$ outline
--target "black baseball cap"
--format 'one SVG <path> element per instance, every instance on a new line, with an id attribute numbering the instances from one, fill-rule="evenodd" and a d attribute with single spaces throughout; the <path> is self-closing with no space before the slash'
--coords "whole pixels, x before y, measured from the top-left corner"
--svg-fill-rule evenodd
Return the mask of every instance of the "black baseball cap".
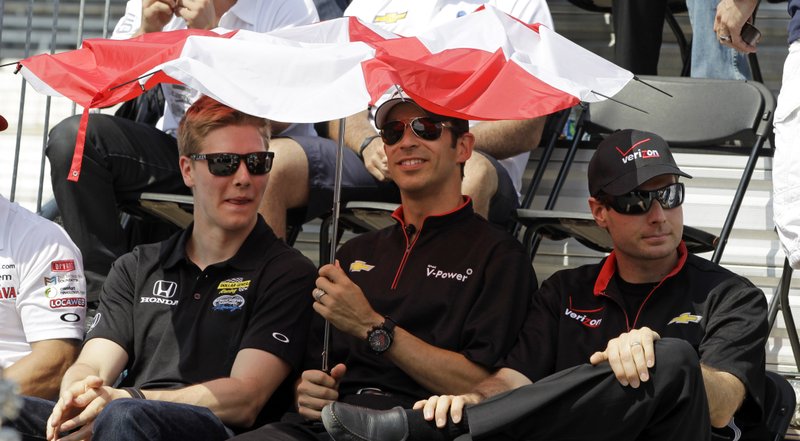
<path id="1" fill-rule="evenodd" d="M 613 196 L 618 196 L 632 191 L 652 178 L 666 174 L 683 176 L 688 178 L 692 177 L 679 169 L 665 140 L 656 134 L 632 129 L 627 129 L 613 133 L 601 142 L 590 161 L 588 168 L 588 179 L 589 191 L 592 196 L 597 196 L 600 192 Z"/>
<path id="2" fill-rule="evenodd" d="M 1 115 L 0 116 L 0 132 L 6 130 L 8 127 L 8 123 L 6 119 Z"/>
<path id="3" fill-rule="evenodd" d="M 425 109 L 412 99 L 402 92 L 397 92 L 389 99 L 380 105 L 375 112 L 374 122 L 377 129 L 381 129 L 386 122 L 391 110 L 396 106 L 400 104 L 407 103 L 411 104 L 417 107 L 429 116 L 441 121 L 450 121 L 456 129 L 462 132 L 469 132 L 469 123 L 465 120 L 436 114 Z"/>

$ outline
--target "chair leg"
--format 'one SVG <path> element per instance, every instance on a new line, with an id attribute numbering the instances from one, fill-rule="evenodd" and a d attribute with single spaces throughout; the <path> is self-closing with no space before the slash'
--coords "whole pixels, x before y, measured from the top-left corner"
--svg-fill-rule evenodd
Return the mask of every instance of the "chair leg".
<path id="1" fill-rule="evenodd" d="M 299 236 L 300 232 L 302 232 L 302 225 L 288 225 L 286 229 L 286 233 L 285 242 L 290 246 L 294 246 L 296 241 Z"/>
<path id="2" fill-rule="evenodd" d="M 789 293 L 793 270 L 790 265 L 787 257 L 784 262 L 783 271 L 779 285 L 779 291 L 775 294 L 778 298 L 778 305 L 774 312 L 777 313 L 777 309 L 781 310 L 785 326 L 792 350 L 795 362 L 795 367 L 800 369 L 800 340 L 791 309 L 789 301 Z M 770 305 L 769 318 L 770 331 L 774 325 L 773 308 L 774 298 Z"/>

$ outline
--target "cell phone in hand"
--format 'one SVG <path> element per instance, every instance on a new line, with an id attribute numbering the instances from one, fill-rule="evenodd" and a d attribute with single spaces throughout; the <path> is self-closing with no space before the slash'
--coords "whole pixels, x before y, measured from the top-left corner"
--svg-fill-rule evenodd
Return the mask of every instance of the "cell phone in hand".
<path id="1" fill-rule="evenodd" d="M 761 32 L 753 25 L 749 22 L 745 22 L 742 28 L 741 35 L 742 40 L 754 47 L 761 37 Z"/>

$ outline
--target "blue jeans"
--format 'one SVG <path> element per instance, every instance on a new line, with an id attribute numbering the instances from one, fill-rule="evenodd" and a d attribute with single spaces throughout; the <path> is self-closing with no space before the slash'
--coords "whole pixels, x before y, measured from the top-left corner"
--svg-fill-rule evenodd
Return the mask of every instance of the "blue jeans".
<path id="1" fill-rule="evenodd" d="M 101 441 L 105 440 L 124 441 L 169 441 L 178 440 L 211 441 L 225 440 L 233 436 L 233 431 L 228 428 L 207 408 L 190 405 L 151 400 L 119 399 L 108 404 L 94 420 L 93 439 Z M 46 439 L 46 423 L 54 407 L 55 402 L 31 397 L 23 397 L 23 406 L 16 420 L 8 422 L 8 426 L 18 431 L 22 436 L 23 441 L 40 441 Z"/>
<path id="2" fill-rule="evenodd" d="M 688 12 L 693 31 L 691 61 L 691 77 L 742 80 L 752 78 L 746 55 L 726 46 L 720 44 L 713 29 L 716 12 L 717 0 L 687 0 Z"/>

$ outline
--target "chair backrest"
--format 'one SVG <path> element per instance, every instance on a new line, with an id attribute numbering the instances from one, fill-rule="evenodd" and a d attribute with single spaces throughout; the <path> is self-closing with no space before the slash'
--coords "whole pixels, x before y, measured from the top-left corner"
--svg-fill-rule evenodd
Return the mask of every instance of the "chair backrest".
<path id="1" fill-rule="evenodd" d="M 641 77 L 641 81 L 631 81 L 614 99 L 590 104 L 588 115 L 585 120 L 586 130 L 592 133 L 610 133 L 618 129 L 633 128 L 654 132 L 664 138 L 673 148 L 700 151 L 747 155 L 748 160 L 745 166 L 711 260 L 719 263 L 749 183 L 759 155 L 763 153 L 765 143 L 772 133 L 772 122 L 775 106 L 774 95 L 762 84 L 757 82 L 675 77 L 649 77 Z"/>
<path id="2" fill-rule="evenodd" d="M 792 385 L 782 376 L 776 372 L 766 371 L 764 410 L 765 423 L 769 433 L 769 440 L 774 441 L 783 440 L 796 408 L 796 396 Z"/>
<path id="3" fill-rule="evenodd" d="M 640 81 L 632 81 L 612 99 L 638 108 L 634 109 L 610 100 L 589 104 L 588 129 L 593 132 L 607 133 L 624 128 L 637 128 L 657 133 L 674 147 L 704 148 L 729 145 L 734 141 L 739 141 L 744 148 L 752 147 L 758 137 L 766 138 L 771 132 L 772 118 L 775 106 L 775 100 L 771 92 L 761 83 L 746 81 L 669 77 L 642 76 Z"/>

